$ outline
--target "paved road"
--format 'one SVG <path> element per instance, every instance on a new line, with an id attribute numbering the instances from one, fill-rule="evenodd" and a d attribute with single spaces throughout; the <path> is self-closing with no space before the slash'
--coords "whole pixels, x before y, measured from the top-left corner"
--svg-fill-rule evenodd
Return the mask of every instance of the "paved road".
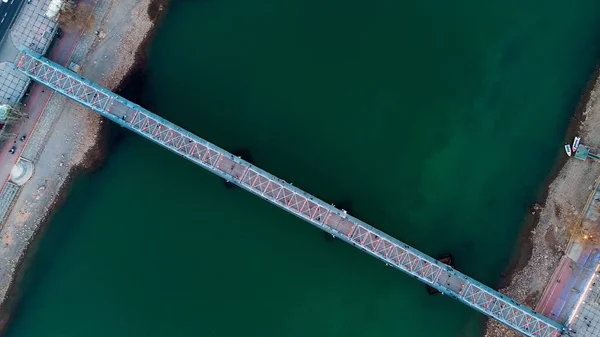
<path id="1" fill-rule="evenodd" d="M 0 42 L 4 40 L 5 36 L 8 34 L 11 23 L 13 22 L 21 6 L 25 0 L 8 0 L 8 3 L 0 2 Z"/>

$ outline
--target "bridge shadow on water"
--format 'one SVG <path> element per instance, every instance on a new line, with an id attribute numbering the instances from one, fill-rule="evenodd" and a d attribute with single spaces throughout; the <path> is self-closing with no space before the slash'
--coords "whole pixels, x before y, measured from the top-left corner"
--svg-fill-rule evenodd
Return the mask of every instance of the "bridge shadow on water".
<path id="1" fill-rule="evenodd" d="M 153 103 L 151 97 L 147 93 L 147 73 L 144 64 L 137 64 L 123 80 L 119 86 L 114 92 L 119 95 L 151 111 L 152 111 Z M 117 147 L 126 139 L 129 137 L 135 137 L 136 135 L 114 123 L 104 123 L 105 130 L 104 131 L 105 139 L 103 148 L 105 149 L 105 154 Z"/>

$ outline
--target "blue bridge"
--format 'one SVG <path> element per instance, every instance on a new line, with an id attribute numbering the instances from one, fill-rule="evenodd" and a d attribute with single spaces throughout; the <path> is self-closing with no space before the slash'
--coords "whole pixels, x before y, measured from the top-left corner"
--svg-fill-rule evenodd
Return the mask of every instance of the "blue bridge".
<path id="1" fill-rule="evenodd" d="M 565 327 L 465 275 L 449 266 L 421 252 L 335 207 L 199 137 L 63 67 L 21 46 L 21 53 L 15 66 L 17 71 L 149 140 L 165 148 L 282 209 L 329 233 L 368 254 L 484 314 L 527 336 L 557 337 L 567 335 Z"/>

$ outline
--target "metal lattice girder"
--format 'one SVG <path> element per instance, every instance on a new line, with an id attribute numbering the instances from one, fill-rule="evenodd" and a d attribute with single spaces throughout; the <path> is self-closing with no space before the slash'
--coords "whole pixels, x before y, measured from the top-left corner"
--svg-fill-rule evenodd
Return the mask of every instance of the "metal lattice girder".
<path id="1" fill-rule="evenodd" d="M 17 64 L 17 68 L 31 78 L 46 85 L 52 89 L 67 94 L 69 98 L 73 99 L 86 106 L 94 106 L 104 110 L 108 103 L 111 93 L 93 86 L 81 81 L 82 78 L 74 73 L 70 74 L 64 72 L 54 66 L 47 63 L 33 56 L 27 54 L 23 54 Z"/>
<path id="2" fill-rule="evenodd" d="M 187 159 L 219 176 L 276 205 L 371 255 L 427 284 L 527 336 L 556 337 L 566 331 L 564 327 L 450 267 L 349 215 L 345 212 L 305 192 L 164 119 L 88 80 L 22 47 L 22 56 L 16 67 L 18 71 L 91 109 L 97 113 Z"/>

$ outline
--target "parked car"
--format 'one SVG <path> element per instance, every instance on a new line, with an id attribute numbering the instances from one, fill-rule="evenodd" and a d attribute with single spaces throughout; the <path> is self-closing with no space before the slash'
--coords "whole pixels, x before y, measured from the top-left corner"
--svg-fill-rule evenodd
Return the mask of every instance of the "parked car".
<path id="1" fill-rule="evenodd" d="M 11 154 L 15 153 L 16 149 L 16 148 L 14 145 L 9 151 L 10 155 Z"/>

